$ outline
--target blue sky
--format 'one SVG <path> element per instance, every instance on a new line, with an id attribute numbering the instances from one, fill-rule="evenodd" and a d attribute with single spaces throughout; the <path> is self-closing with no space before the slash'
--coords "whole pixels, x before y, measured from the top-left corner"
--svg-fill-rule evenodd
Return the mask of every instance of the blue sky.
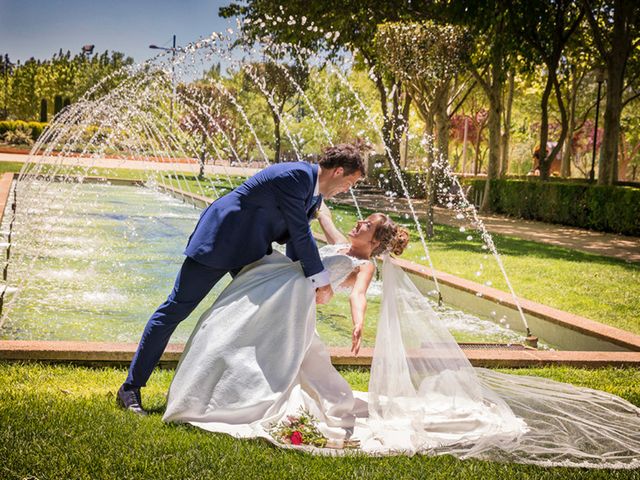
<path id="1" fill-rule="evenodd" d="M 133 57 L 136 62 L 141 62 L 155 55 L 159 51 L 149 49 L 147 45 L 171 46 L 172 35 L 176 34 L 178 45 L 184 44 L 216 31 L 222 31 L 235 23 L 231 20 L 218 18 L 218 7 L 230 4 L 231 0 L 87 0 L 0 0 L 0 54 L 8 53 L 12 62 L 19 60 L 23 62 L 32 56 L 41 59 L 48 59 L 61 48 L 65 51 L 70 50 L 72 54 L 79 53 L 84 44 L 94 44 L 97 52 L 117 50 Z"/>

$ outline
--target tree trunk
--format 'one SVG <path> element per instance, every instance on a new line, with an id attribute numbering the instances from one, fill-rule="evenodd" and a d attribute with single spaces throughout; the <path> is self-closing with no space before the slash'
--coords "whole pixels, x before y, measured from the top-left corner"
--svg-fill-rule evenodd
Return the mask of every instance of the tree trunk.
<path id="1" fill-rule="evenodd" d="M 280 119 L 276 114 L 273 115 L 274 125 L 274 135 L 275 139 L 274 146 L 274 163 L 280 163 L 281 145 Z"/>
<path id="2" fill-rule="evenodd" d="M 426 206 L 426 234 L 429 239 L 433 237 L 433 220 L 434 216 L 433 211 L 435 196 L 433 168 L 435 157 L 435 149 L 433 144 L 434 120 L 434 114 L 424 108 L 420 108 L 425 125 L 425 133 L 429 139 L 427 146 L 427 166 L 425 182 L 426 194 L 425 192 Z"/>
<path id="3" fill-rule="evenodd" d="M 502 92 L 505 69 L 505 61 L 503 48 L 504 22 L 504 17 L 502 17 L 493 33 L 494 38 L 491 43 L 490 60 L 490 82 L 482 77 L 475 68 L 471 68 L 471 73 L 482 87 L 489 101 L 489 109 L 487 122 L 489 129 L 489 157 L 487 171 L 487 179 L 485 183 L 484 193 L 480 210 L 488 211 L 490 207 L 490 197 L 491 181 L 497 178 L 500 167 L 500 151 L 502 100 Z M 477 156 L 479 152 L 479 147 L 476 151 L 476 170 L 477 168 Z M 480 136 L 480 130 L 477 135 Z"/>
<path id="4" fill-rule="evenodd" d="M 556 72 L 549 71 L 546 84 L 541 99 L 541 116 L 540 129 L 539 144 L 538 165 L 540 172 L 540 178 L 546 181 L 549 177 L 549 171 L 551 162 L 547 156 L 548 129 L 549 125 L 548 114 L 548 105 L 549 99 L 553 85 L 553 77 Z"/>
<path id="5" fill-rule="evenodd" d="M 618 162 L 617 160 L 619 135 L 620 131 L 620 121 L 622 109 L 622 96 L 624 85 L 624 73 L 628 54 L 620 49 L 613 49 L 607 65 L 607 81 L 606 104 L 604 115 L 603 135 L 600 152 L 598 175 L 598 184 L 605 185 L 612 185 L 617 179 Z"/>
<path id="6" fill-rule="evenodd" d="M 505 116 L 502 135 L 501 155 L 500 172 L 500 177 L 505 177 L 508 172 L 509 160 L 509 143 L 510 139 L 511 117 L 514 92 L 514 81 L 515 73 L 512 69 L 509 74 L 508 85 L 508 91 L 505 108 Z"/>
<path id="7" fill-rule="evenodd" d="M 435 93 L 434 100 L 435 125 L 436 133 L 437 158 L 441 158 L 444 163 L 448 162 L 449 137 L 450 121 L 447 110 L 448 104 L 448 93 L 450 84 L 449 80 L 439 87 Z"/>
<path id="8" fill-rule="evenodd" d="M 468 119 L 465 115 L 464 122 L 464 132 L 463 141 L 462 164 L 462 172 L 463 176 L 466 172 L 467 166 L 467 153 L 468 131 Z"/>
<path id="9" fill-rule="evenodd" d="M 404 97 L 402 112 L 402 116 L 404 120 L 402 130 L 403 130 L 400 143 L 401 150 L 402 163 L 405 169 L 407 168 L 408 164 L 409 140 L 409 116 L 412 99 L 408 92 L 405 92 Z"/>
<path id="10" fill-rule="evenodd" d="M 556 75 L 554 75 L 554 90 L 556 94 L 556 99 L 561 116 L 561 129 L 560 136 L 555 146 L 550 153 L 549 158 L 554 159 L 558 155 L 562 148 L 567 134 L 568 126 L 568 120 L 566 111 L 563 100 L 560 85 Z M 549 166 L 552 162 L 550 161 Z"/>
<path id="11" fill-rule="evenodd" d="M 434 114 L 426 109 L 423 113 L 423 120 L 425 124 L 425 134 L 429 137 L 429 141 L 427 145 L 427 152 L 428 168 L 430 168 L 434 161 L 435 155 L 434 133 L 435 125 Z"/>
<path id="12" fill-rule="evenodd" d="M 603 135 L 600 151 L 598 184 L 607 185 L 613 184 L 617 179 L 617 164 L 618 138 L 620 130 L 620 119 L 623 106 L 622 99 L 625 71 L 628 59 L 636 42 L 637 34 L 636 26 L 639 14 L 637 4 L 628 0 L 613 0 L 613 18 L 611 34 L 606 34 L 587 4 L 587 18 L 590 24 L 595 44 L 606 67 L 607 73 L 607 89 L 606 96 L 607 100 L 604 115 Z"/>
<path id="13" fill-rule="evenodd" d="M 485 189 L 481 207 L 481 211 L 486 212 L 490 210 L 490 182 L 498 177 L 500 162 L 501 111 L 502 107 L 501 102 L 501 85 L 498 80 L 493 80 L 491 87 L 489 112 L 488 116 L 489 140 L 489 156 L 487 168 L 487 180 L 485 183 Z"/>
<path id="14" fill-rule="evenodd" d="M 480 145 L 482 137 L 482 133 L 485 127 L 485 123 L 480 124 L 479 122 L 476 122 L 477 126 L 477 131 L 476 140 L 474 144 L 474 150 L 475 154 L 474 159 L 474 165 L 473 172 L 476 177 L 481 170 L 480 153 Z"/>
<path id="15" fill-rule="evenodd" d="M 202 133 L 202 137 L 201 154 L 199 160 L 199 170 L 198 179 L 201 179 L 200 180 L 204 178 L 204 174 L 206 158 L 206 136 L 205 132 Z"/>
<path id="16" fill-rule="evenodd" d="M 578 90 L 582 82 L 582 77 L 579 78 L 574 71 L 572 77 L 569 102 L 568 117 L 567 142 L 566 148 L 564 150 L 561 165 L 561 176 L 564 178 L 571 178 L 571 162 L 573 155 L 573 137 L 575 133 L 576 121 L 576 106 Z"/>
<path id="17" fill-rule="evenodd" d="M 383 140 L 387 149 L 387 159 L 389 162 L 389 166 L 392 167 L 391 163 L 393 162 L 398 165 L 400 154 L 400 140 L 401 136 L 396 133 L 396 118 L 398 114 L 397 108 L 393 108 L 393 111 L 390 113 L 387 107 L 387 93 L 383 82 L 378 75 L 375 83 L 379 93 L 383 118 L 382 132 Z M 395 90 L 393 95 L 399 95 L 398 89 Z M 394 106 L 397 106 L 397 102 L 394 102 Z"/>
<path id="18" fill-rule="evenodd" d="M 425 181 L 426 193 L 425 197 L 426 201 L 426 210 L 425 214 L 426 218 L 426 223 L 425 227 L 427 238 L 432 239 L 434 231 L 433 228 L 434 214 L 435 192 L 434 158 L 434 149 L 431 143 L 428 146 L 428 163 Z M 433 135 L 433 119 L 431 118 L 427 125 L 424 132 L 428 135 Z"/>

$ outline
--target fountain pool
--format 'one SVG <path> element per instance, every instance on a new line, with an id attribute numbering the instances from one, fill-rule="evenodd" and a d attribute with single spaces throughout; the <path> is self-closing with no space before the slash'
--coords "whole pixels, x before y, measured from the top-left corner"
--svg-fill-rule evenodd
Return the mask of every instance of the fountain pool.
<path id="1" fill-rule="evenodd" d="M 38 191 L 38 200 L 29 202 L 27 215 L 19 215 L 13 227 L 12 258 L 8 279 L 10 285 L 21 289 L 15 300 L 8 294 L 4 302 L 11 306 L 0 330 L 0 340 L 56 340 L 137 342 L 148 317 L 169 292 L 182 260 L 182 250 L 199 216 L 200 209 L 153 188 L 95 183 L 76 183 L 54 182 L 48 185 L 33 185 L 30 189 Z M 475 316 L 456 308 L 444 308 L 442 317 L 458 340 L 464 342 L 522 343 L 524 335 L 506 328 L 489 317 Z M 330 346 L 346 346 L 350 344 L 351 325 L 347 295 L 337 294 L 334 302 L 319 309 L 318 330 L 324 341 Z M 198 317 L 228 283 L 228 279 L 219 283 L 193 314 L 179 326 L 172 338 L 172 343 L 185 343 Z M 370 289 L 364 346 L 372 346 L 375 339 L 375 325 L 378 317 L 380 284 L 374 281 Z M 11 214 L 4 216 L 1 230 L 6 232 Z"/>

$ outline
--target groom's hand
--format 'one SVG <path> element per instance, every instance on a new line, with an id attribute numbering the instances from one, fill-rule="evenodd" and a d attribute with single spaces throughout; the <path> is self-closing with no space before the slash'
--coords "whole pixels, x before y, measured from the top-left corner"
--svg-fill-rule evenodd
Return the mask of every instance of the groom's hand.
<path id="1" fill-rule="evenodd" d="M 328 303 L 331 299 L 333 295 L 333 291 L 331 285 L 327 285 L 316 289 L 316 304 L 324 304 Z"/>

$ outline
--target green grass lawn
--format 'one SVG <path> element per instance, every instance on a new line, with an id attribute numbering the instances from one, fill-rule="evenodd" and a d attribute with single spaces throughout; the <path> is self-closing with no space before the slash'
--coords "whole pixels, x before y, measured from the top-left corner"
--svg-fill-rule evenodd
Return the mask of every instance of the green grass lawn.
<path id="1" fill-rule="evenodd" d="M 188 426 L 164 425 L 160 419 L 173 370 L 158 370 L 144 392 L 145 406 L 155 413 L 148 418 L 139 418 L 115 408 L 114 393 L 126 375 L 125 369 L 9 364 L 0 364 L 0 479 L 195 478 L 269 478 L 386 479 L 390 478 L 443 479 L 635 479 L 640 477 L 637 471 L 606 471 L 512 465 L 473 460 L 461 461 L 449 456 L 369 458 L 355 455 L 344 458 L 327 458 L 280 450 L 263 441 L 234 439 L 224 435 L 207 433 Z M 494 239 L 517 293 L 526 298 L 632 331 L 640 334 L 640 265 L 532 242 L 495 235 Z M 436 226 L 436 236 L 429 243 L 436 269 L 476 281 L 492 281 L 495 288 L 506 289 L 493 261 L 485 256 L 476 237 L 471 243 L 454 227 Z M 607 391 L 640 405 L 640 370 L 605 368 L 594 370 L 550 367 L 546 368 L 513 370 L 517 374 L 531 374 Z M 366 390 L 369 376 L 367 370 L 347 369 L 342 372 L 354 389 Z M 144 178 L 144 172 L 136 170 L 92 169 L 91 175 L 136 179 Z M 352 208 L 335 206 L 334 217 L 344 231 L 350 229 L 356 218 Z M 417 236 L 412 232 L 412 243 L 404 257 L 425 264 Z M 176 186 L 198 191 L 196 178 L 164 179 Z M 213 195 L 212 183 L 218 191 L 229 187 L 227 177 L 213 177 L 205 194 Z M 18 171 L 23 164 L 17 162 L 0 162 L 0 171 Z M 332 322 L 340 313 L 328 309 L 323 314 Z M 241 179 L 234 177 L 231 182 L 236 185 Z"/>
<path id="2" fill-rule="evenodd" d="M 496 234 L 493 238 L 515 292 L 521 297 L 636 333 L 640 332 L 640 265 L 616 259 Z M 480 283 L 491 282 L 491 286 L 504 291 L 509 290 L 494 258 L 484 250 L 477 234 L 469 226 L 464 234 L 455 227 L 436 224 L 434 237 L 427 243 L 435 269 Z M 391 215 L 397 221 L 411 228 L 411 244 L 401 257 L 426 265 L 425 253 L 416 231 L 407 219 Z M 346 232 L 356 223 L 355 208 L 339 205 L 332 205 L 334 221 L 342 231 Z M 472 241 L 465 240 L 468 235 L 473 237 Z M 363 209 L 363 215 L 371 213 Z M 316 224 L 313 229 L 320 231 Z"/>
<path id="3" fill-rule="evenodd" d="M 328 458 L 281 450 L 261 440 L 237 440 L 225 435 L 208 433 L 189 426 L 166 425 L 160 420 L 173 370 L 157 370 L 144 392 L 145 406 L 154 412 L 149 417 L 141 418 L 116 408 L 113 395 L 127 372 L 123 369 L 64 366 L 47 366 L 36 364 L 0 364 L 0 478 L 5 479 L 256 479 L 320 478 L 325 479 L 558 479 L 638 479 L 638 471 L 610 471 L 541 467 L 470 460 L 461 461 L 449 456 L 431 457 L 422 456 L 370 458 L 358 454 L 343 458 Z M 515 370 L 511 373 L 539 375 L 584 386 L 606 390 L 640 406 L 640 372 L 636 370 L 612 369 L 589 370 L 555 367 L 551 368 Z M 355 389 L 367 390 L 368 371 L 347 368 L 341 372 Z"/>

